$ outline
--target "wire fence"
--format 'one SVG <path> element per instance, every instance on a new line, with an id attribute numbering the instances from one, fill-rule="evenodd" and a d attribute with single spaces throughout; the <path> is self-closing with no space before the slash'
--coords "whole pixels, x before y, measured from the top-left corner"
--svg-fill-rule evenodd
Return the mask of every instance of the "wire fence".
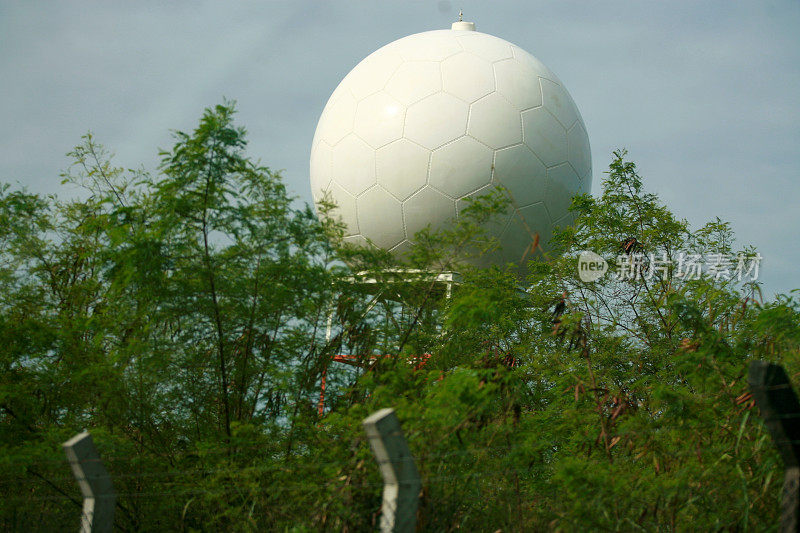
<path id="1" fill-rule="evenodd" d="M 347 456 L 335 461 L 321 461 L 312 456 L 296 455 L 290 461 L 276 453 L 258 454 L 266 449 L 263 438 L 185 450 L 170 459 L 179 464 L 189 458 L 199 461 L 197 467 L 177 467 L 158 457 L 123 455 L 85 458 L 80 462 L 83 467 L 101 463 L 109 467 L 115 485 L 121 491 L 113 493 L 118 507 L 131 519 L 126 506 L 157 499 L 160 508 L 184 508 L 196 497 L 252 499 L 256 495 L 265 500 L 276 502 L 296 496 L 313 497 L 326 493 L 333 497 L 344 489 L 376 493 L 387 486 L 387 480 L 379 481 L 371 465 L 386 466 L 399 471 L 412 464 L 418 470 L 418 482 L 427 490 L 461 487 L 474 483 L 485 485 L 500 480 L 543 475 L 542 460 L 530 461 L 532 442 L 471 444 L 461 449 L 439 450 L 418 449 L 414 455 L 395 456 L 388 459 L 370 458 L 363 449 L 350 449 Z M 736 457 L 734 463 L 738 469 L 749 460 L 747 448 L 740 447 L 741 440 L 762 441 L 769 436 L 760 425 L 755 433 L 743 433 L 742 428 L 747 424 L 756 424 L 757 417 L 749 417 L 749 410 L 739 419 L 717 424 L 700 424 L 690 421 L 680 426 L 664 426 L 662 430 L 691 429 L 697 432 L 716 430 L 714 444 L 683 449 L 661 449 L 653 439 L 649 445 L 625 448 L 625 440 L 639 436 L 637 432 L 617 432 L 609 456 L 618 462 L 655 461 L 656 470 L 660 461 L 713 461 L 727 455 Z M 6 494 L 1 505 L 60 504 L 82 506 L 75 485 L 92 482 L 93 477 L 77 475 L 45 475 L 66 466 L 67 460 L 54 454 L 50 456 L 4 456 L 0 464 L 20 467 L 20 473 L 0 476 L 0 489 Z M 788 411 L 778 406 L 771 409 L 759 404 L 765 426 L 781 424 L 797 428 L 800 410 Z M 776 384 L 750 384 L 749 392 L 758 398 L 776 392 L 795 394 L 789 381 Z M 772 433 L 772 443 L 780 448 L 800 446 L 800 439 L 792 432 Z M 403 512 L 398 499 L 385 502 L 390 516 Z M 631 493 L 626 498 L 648 509 L 655 503 Z M 610 452 L 608 445 L 602 446 L 598 437 L 593 448 L 588 446 L 590 453 Z M 406 438 L 401 430 L 381 434 L 383 439 Z M 518 454 L 530 459 L 517 466 L 507 464 Z M 281 483 L 262 483 L 266 476 Z M 554 443 L 548 452 L 561 452 Z M 536 444 L 547 450 L 546 439 Z M 315 479 L 310 494 L 308 477 Z M 766 497 L 766 489 L 756 499 Z M 254 464 L 241 464 L 240 460 L 250 461 Z M 729 437 L 720 439 L 720 431 Z M 476 413 L 470 412 L 465 420 Z"/>

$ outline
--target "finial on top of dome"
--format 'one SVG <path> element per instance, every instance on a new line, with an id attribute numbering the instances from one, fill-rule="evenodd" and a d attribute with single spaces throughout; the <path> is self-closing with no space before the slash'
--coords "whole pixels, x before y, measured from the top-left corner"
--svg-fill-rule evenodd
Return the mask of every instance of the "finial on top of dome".
<path id="1" fill-rule="evenodd" d="M 460 10 L 459 15 L 459 21 L 452 23 L 451 30 L 467 31 L 475 31 L 475 24 L 472 22 L 467 22 L 463 21 L 463 10 Z"/>

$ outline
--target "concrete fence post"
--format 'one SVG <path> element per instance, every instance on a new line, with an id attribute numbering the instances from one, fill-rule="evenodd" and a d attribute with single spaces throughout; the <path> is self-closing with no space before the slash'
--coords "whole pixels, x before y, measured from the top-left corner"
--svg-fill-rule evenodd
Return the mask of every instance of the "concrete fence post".
<path id="1" fill-rule="evenodd" d="M 782 458 L 785 467 L 781 507 L 781 521 L 779 531 L 784 532 L 800 532 L 800 403 L 782 366 L 762 361 L 752 361 L 749 368 L 748 383 L 752 396 L 759 408 L 761 416 Z"/>
<path id="2" fill-rule="evenodd" d="M 364 419 L 363 424 L 373 452 L 379 465 L 384 482 L 382 510 L 380 528 L 382 532 L 402 533 L 414 531 L 421 484 L 419 474 L 398 420 L 393 409 L 383 409 Z"/>
<path id="3" fill-rule="evenodd" d="M 112 531 L 116 499 L 111 478 L 104 466 L 92 440 L 91 435 L 87 432 L 82 432 L 62 445 L 74 475 L 80 487 L 84 499 L 80 533 L 103 533 Z"/>

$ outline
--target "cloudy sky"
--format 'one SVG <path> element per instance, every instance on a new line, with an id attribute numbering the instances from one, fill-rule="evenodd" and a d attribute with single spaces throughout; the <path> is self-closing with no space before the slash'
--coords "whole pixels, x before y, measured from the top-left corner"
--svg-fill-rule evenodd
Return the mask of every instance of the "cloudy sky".
<path id="1" fill-rule="evenodd" d="M 382 45 L 409 34 L 448 27 L 461 10 L 480 30 L 509 40 L 537 56 L 563 80 L 581 110 L 592 143 L 595 194 L 613 149 L 625 147 L 639 166 L 648 187 L 682 217 L 697 225 L 716 216 L 731 221 L 740 243 L 755 244 L 764 256 L 761 275 L 767 295 L 800 287 L 800 89 L 800 4 L 797 0 L 737 2 L 625 1 L 427 1 L 95 2 L 0 1 L 0 180 L 22 185 L 35 192 L 71 193 L 60 185 L 59 172 L 70 163 L 65 155 L 88 130 L 115 153 L 118 166 L 155 168 L 158 148 L 171 146 L 170 130 L 191 130 L 205 107 L 219 103 L 226 97 L 238 101 L 239 122 L 248 128 L 251 154 L 275 170 L 282 169 L 291 192 L 309 202 L 308 157 L 315 126 L 327 98 L 343 76 L 365 56 Z"/>

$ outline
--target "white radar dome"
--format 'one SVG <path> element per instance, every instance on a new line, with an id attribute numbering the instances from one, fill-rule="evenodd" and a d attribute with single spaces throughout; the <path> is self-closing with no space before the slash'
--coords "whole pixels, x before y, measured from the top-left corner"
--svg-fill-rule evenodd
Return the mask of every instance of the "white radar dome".
<path id="1" fill-rule="evenodd" d="M 474 23 L 456 22 L 451 29 L 414 34 L 384 46 L 364 59 L 344 78 L 328 100 L 318 123 L 311 150 L 310 165 L 311 188 L 316 203 L 327 193 L 338 206 L 335 213 L 344 221 L 348 241 L 375 245 L 402 255 L 417 231 L 429 225 L 438 230 L 457 217 L 469 198 L 487 193 L 500 184 L 511 194 L 510 211 L 485 229 L 500 240 L 501 250 L 472 262 L 479 265 L 513 262 L 521 265 L 542 250 L 532 250 L 534 241 L 545 251 L 554 225 L 568 224 L 571 197 L 590 190 L 592 173 L 589 141 L 581 115 L 562 82 L 535 57 L 507 41 L 474 30 Z"/>

